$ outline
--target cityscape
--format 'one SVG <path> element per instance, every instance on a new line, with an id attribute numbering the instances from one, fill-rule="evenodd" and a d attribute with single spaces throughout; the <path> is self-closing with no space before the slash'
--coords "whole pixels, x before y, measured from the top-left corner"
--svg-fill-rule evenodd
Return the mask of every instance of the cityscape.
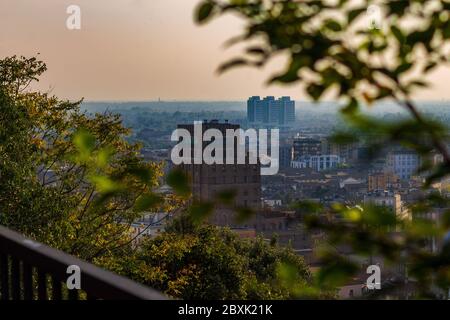
<path id="1" fill-rule="evenodd" d="M 241 113 L 245 118 L 235 119 L 235 124 L 226 119 L 198 119 L 192 114 L 192 121 L 202 121 L 204 126 L 222 131 L 251 126 L 257 122 L 259 127 L 271 128 L 276 127 L 280 129 L 279 172 L 274 175 L 260 176 L 260 164 L 218 164 L 182 165 L 183 171 L 192 178 L 193 197 L 203 201 L 213 201 L 220 192 L 232 189 L 235 193 L 235 205 L 253 208 L 256 215 L 244 223 L 237 223 L 233 210 L 224 206 L 216 208 L 209 220 L 210 224 L 230 228 L 242 238 L 254 238 L 261 236 L 268 241 L 276 236 L 279 245 L 292 247 L 312 268 L 321 266 L 316 256 L 317 242 L 324 240 L 325 234 L 309 232 L 302 222 L 301 213 L 292 205 L 298 201 L 309 201 L 320 204 L 329 209 L 336 203 L 342 203 L 349 207 L 360 208 L 365 205 L 385 206 L 400 219 L 411 220 L 412 216 L 409 206 L 426 195 L 421 186 L 427 174 L 417 173 L 424 160 L 417 154 L 399 145 L 388 146 L 375 157 L 370 158 L 368 147 L 363 141 L 341 144 L 334 142 L 328 126 L 320 129 L 320 117 L 308 127 L 300 126 L 297 121 L 267 121 L 267 116 L 256 122 L 255 111 L 259 107 L 259 113 L 267 115 L 272 113 L 285 114 L 292 108 L 294 114 L 290 117 L 297 119 L 302 117 L 301 111 L 295 113 L 295 103 L 288 96 L 280 99 L 252 97 L 247 100 L 247 111 Z M 406 277 L 401 266 L 384 267 L 381 257 L 372 256 L 360 262 L 360 275 L 338 289 L 339 298 L 361 297 L 368 292 L 366 283 L 367 277 L 365 270 L 370 265 L 376 264 L 382 266 L 387 281 Z M 170 158 L 170 149 L 143 148 L 144 159 L 164 162 L 168 173 L 174 166 Z M 136 234 L 150 225 L 154 237 L 156 230 L 163 232 L 167 219 L 153 226 L 153 221 L 146 217 L 137 226 Z M 431 192 L 447 193 L 449 189 L 450 179 L 444 179 L 432 186 Z M 427 242 L 430 251 L 439 250 L 442 239 L 430 238 Z M 446 208 L 435 207 L 430 215 L 436 222 L 446 212 Z M 428 159 L 435 165 L 444 161 L 439 154 L 431 154 Z M 177 127 L 184 127 L 193 132 L 193 124 L 181 123 Z M 356 253 L 342 247 L 342 252 L 350 257 Z M 404 298 L 413 293 L 407 291 L 399 293 Z M 158 139 L 157 133 L 153 130 L 151 139 Z M 277 103 L 273 101 L 286 101 L 285 105 Z M 161 130 L 161 139 L 167 136 Z M 222 116 L 227 116 L 226 110 Z"/>
<path id="2" fill-rule="evenodd" d="M 288 319 L 299 312 L 350 314 L 358 305 L 378 315 L 397 308 L 405 316 L 424 306 L 416 300 L 439 300 L 429 309 L 435 311 L 450 299 L 450 90 L 450 5 L 448 0 L 417 1 L 241 0 L 130 0 L 118 1 L 94 0 L 0 1 L 0 131 L 0 304 L 17 312 L 61 307 L 85 315 L 84 306 L 99 306 L 99 300 L 141 300 L 143 312 L 161 313 L 171 319 L 238 318 Z M 135 312 L 122 303 L 107 304 L 110 312 Z M 389 304 L 386 300 L 408 300 L 407 305 Z M 23 308 L 16 301 L 40 301 Z M 70 304 L 53 303 L 69 299 Z"/>

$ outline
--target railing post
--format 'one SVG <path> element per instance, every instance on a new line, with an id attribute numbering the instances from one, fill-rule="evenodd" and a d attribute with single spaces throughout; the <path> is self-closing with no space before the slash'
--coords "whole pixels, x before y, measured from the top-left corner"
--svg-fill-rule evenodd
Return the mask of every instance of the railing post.
<path id="1" fill-rule="evenodd" d="M 78 300 L 79 295 L 78 294 L 78 290 L 76 289 L 73 289 L 69 290 L 69 300 Z"/>
<path id="2" fill-rule="evenodd" d="M 0 270 L 1 276 L 0 280 L 1 288 L 1 299 L 4 300 L 9 300 L 9 272 L 8 261 L 8 257 L 6 254 L 0 253 Z"/>
<path id="3" fill-rule="evenodd" d="M 60 281 L 54 276 L 52 276 L 52 300 L 62 300 L 62 296 L 61 281 Z"/>
<path id="4" fill-rule="evenodd" d="M 31 300 L 35 299 L 44 300 L 52 299 L 57 300 L 64 299 L 77 300 L 81 298 L 94 299 L 144 299 L 149 300 L 158 299 L 163 300 L 167 299 L 164 295 L 131 280 L 117 275 L 58 250 L 49 247 L 27 238 L 16 232 L 0 226 L 0 296 L 1 300 L 19 299 Z M 67 270 L 69 266 L 77 266 L 81 269 L 82 290 L 68 290 L 67 297 L 63 284 L 67 276 Z"/>
<path id="5" fill-rule="evenodd" d="M 47 300 L 47 281 L 45 272 L 41 271 L 43 270 L 38 270 L 38 300 Z"/>
<path id="6" fill-rule="evenodd" d="M 27 300 L 33 300 L 33 277 L 32 279 L 33 274 L 33 270 L 32 266 L 26 263 L 23 263 L 22 274 L 23 283 L 24 291 L 24 299 Z"/>
<path id="7" fill-rule="evenodd" d="M 17 258 L 12 258 L 11 270 L 12 286 L 12 299 L 15 300 L 20 300 L 21 296 L 20 279 L 20 262 Z"/>

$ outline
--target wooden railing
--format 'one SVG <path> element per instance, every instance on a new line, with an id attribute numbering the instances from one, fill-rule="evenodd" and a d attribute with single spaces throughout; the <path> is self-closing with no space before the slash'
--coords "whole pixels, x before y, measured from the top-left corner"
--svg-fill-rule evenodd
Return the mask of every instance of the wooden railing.
<path id="1" fill-rule="evenodd" d="M 15 232 L 0 225 L 0 299 L 5 300 L 41 300 L 116 299 L 162 300 L 168 298 L 159 292 L 130 280 L 107 271 L 67 254 L 26 238 Z M 67 273 L 68 266 L 78 266 L 80 270 L 80 290 L 75 289 L 69 290 L 66 285 L 66 280 L 71 275 Z"/>

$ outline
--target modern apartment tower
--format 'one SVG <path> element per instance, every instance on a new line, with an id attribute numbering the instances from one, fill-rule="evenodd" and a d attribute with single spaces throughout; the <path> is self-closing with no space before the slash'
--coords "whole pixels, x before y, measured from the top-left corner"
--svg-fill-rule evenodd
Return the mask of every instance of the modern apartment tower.
<path id="1" fill-rule="evenodd" d="M 279 126 L 284 126 L 289 125 L 295 122 L 295 101 L 293 101 L 288 97 L 282 97 L 276 100 L 274 96 L 269 96 L 262 99 L 258 96 L 253 96 L 248 99 L 247 104 L 247 119 L 250 124 L 255 124 Z"/>

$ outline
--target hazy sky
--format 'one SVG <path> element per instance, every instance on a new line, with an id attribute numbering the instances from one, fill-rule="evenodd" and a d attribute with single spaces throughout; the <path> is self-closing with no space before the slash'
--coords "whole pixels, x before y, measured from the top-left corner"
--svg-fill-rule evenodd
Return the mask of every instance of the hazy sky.
<path id="1" fill-rule="evenodd" d="M 284 88 L 277 86 L 265 87 L 264 81 L 281 61 L 274 63 L 262 71 L 247 69 L 235 70 L 221 76 L 214 74 L 219 63 L 237 51 L 224 50 L 223 42 L 239 32 L 242 22 L 232 17 L 224 18 L 202 27 L 193 24 L 193 9 L 199 0 L 22 0 L 0 0 L 0 57 L 16 54 L 30 56 L 40 53 L 40 58 L 46 62 L 49 69 L 37 88 L 51 91 L 62 98 L 76 99 L 83 97 L 87 100 L 155 100 L 159 98 L 169 100 L 242 100 L 252 95 L 290 95 L 297 99 L 305 99 L 300 89 L 296 87 Z M 434 88 L 420 93 L 416 98 L 437 100 L 450 98 L 450 69 L 440 69 L 433 76 Z M 72 4 L 80 5 L 82 12 L 82 30 L 71 31 L 66 28 L 66 8 Z"/>

